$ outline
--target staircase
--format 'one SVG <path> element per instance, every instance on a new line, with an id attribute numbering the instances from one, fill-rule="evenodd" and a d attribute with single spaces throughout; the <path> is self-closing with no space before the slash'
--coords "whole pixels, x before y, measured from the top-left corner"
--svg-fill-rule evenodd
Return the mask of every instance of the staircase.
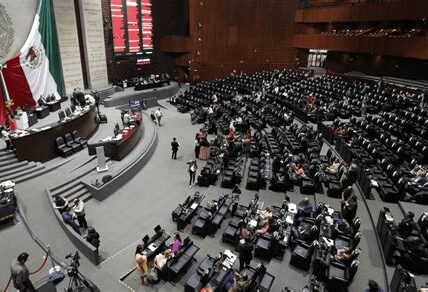
<path id="1" fill-rule="evenodd" d="M 85 202 L 92 198 L 92 195 L 83 183 L 82 183 L 78 180 L 73 180 L 66 183 L 51 189 L 50 190 L 51 199 L 54 200 L 53 199 L 56 195 L 60 195 L 70 203 L 74 201 L 74 200 L 78 198 Z"/>
<path id="2" fill-rule="evenodd" d="M 45 165 L 41 164 L 43 163 L 28 161 L 18 161 L 13 151 L 0 151 L 0 182 L 8 180 L 12 180 L 16 183 L 18 183 L 26 181 L 36 177 L 44 173 Z"/>

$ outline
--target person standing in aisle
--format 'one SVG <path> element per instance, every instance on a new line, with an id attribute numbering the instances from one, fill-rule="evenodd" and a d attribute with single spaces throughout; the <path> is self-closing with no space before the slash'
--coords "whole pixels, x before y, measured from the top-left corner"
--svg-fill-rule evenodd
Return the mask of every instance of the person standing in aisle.
<path id="1" fill-rule="evenodd" d="M 161 126 L 161 119 L 163 115 L 160 109 L 161 108 L 158 108 L 155 113 L 157 120 L 158 126 Z"/>
<path id="2" fill-rule="evenodd" d="M 189 183 L 190 189 L 192 186 L 195 182 L 195 178 L 198 166 L 197 168 L 197 165 L 196 160 L 190 160 L 192 161 L 188 162 L 189 166 L 188 170 L 190 177 Z"/>
<path id="3" fill-rule="evenodd" d="M 174 136 L 172 143 L 171 141 L 172 155 L 172 159 L 177 159 L 177 155 L 178 149 L 180 145 L 177 141 L 175 137 Z"/>

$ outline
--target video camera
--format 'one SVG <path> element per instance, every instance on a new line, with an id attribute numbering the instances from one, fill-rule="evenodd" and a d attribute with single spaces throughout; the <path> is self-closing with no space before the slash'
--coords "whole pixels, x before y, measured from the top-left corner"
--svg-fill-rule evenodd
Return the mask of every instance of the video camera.
<path id="1" fill-rule="evenodd" d="M 80 265 L 80 261 L 79 263 L 80 257 L 79 252 L 77 251 L 73 254 L 71 253 L 65 256 L 66 259 L 70 259 L 70 262 L 68 267 L 67 268 L 67 275 L 71 277 L 72 277 L 78 274 L 78 268 Z"/>

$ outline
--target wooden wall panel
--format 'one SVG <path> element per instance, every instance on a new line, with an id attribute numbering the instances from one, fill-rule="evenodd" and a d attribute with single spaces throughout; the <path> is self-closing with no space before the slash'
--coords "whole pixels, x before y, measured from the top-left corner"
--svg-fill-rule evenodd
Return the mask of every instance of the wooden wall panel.
<path id="1" fill-rule="evenodd" d="M 296 10 L 295 21 L 298 22 L 314 23 L 325 22 L 358 22 L 381 21 L 417 20 L 425 19 L 428 15 L 428 1 L 424 0 L 405 0 L 397 2 L 373 3 L 361 3 L 329 6 L 325 7 L 316 7 Z"/>
<path id="2" fill-rule="evenodd" d="M 428 38 L 420 37 L 407 38 L 405 37 L 377 37 L 355 36 L 327 36 L 315 34 L 295 34 L 293 42 L 293 46 L 297 48 L 318 49 L 324 49 L 336 51 L 362 53 L 367 53 L 379 55 L 384 55 L 405 57 L 409 58 L 428 59 Z"/>
<path id="3" fill-rule="evenodd" d="M 358 71 L 369 75 L 382 76 L 389 76 L 412 79 L 419 80 L 428 80 L 428 60 L 424 60 L 408 58 L 383 56 L 379 55 L 349 53 L 329 51 L 327 57 L 325 64 L 328 71 L 341 73 L 345 73 L 351 71 Z"/>
<path id="4" fill-rule="evenodd" d="M 189 7 L 190 34 L 192 41 L 192 50 L 190 58 L 192 75 L 197 75 L 201 79 L 209 79 L 229 75 L 232 70 L 251 72 L 269 69 L 291 67 L 295 66 L 295 51 L 292 47 L 292 39 L 294 31 L 294 14 L 297 7 L 297 0 L 190 0 Z"/>

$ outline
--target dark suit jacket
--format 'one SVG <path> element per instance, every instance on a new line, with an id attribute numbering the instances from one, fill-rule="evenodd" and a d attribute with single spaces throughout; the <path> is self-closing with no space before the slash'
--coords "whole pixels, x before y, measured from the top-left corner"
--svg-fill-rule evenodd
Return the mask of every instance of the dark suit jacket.
<path id="1" fill-rule="evenodd" d="M 254 247 L 252 243 L 248 242 L 246 242 L 246 243 L 238 245 L 237 250 L 239 253 L 239 258 L 243 260 L 252 260 L 252 252 Z"/>

